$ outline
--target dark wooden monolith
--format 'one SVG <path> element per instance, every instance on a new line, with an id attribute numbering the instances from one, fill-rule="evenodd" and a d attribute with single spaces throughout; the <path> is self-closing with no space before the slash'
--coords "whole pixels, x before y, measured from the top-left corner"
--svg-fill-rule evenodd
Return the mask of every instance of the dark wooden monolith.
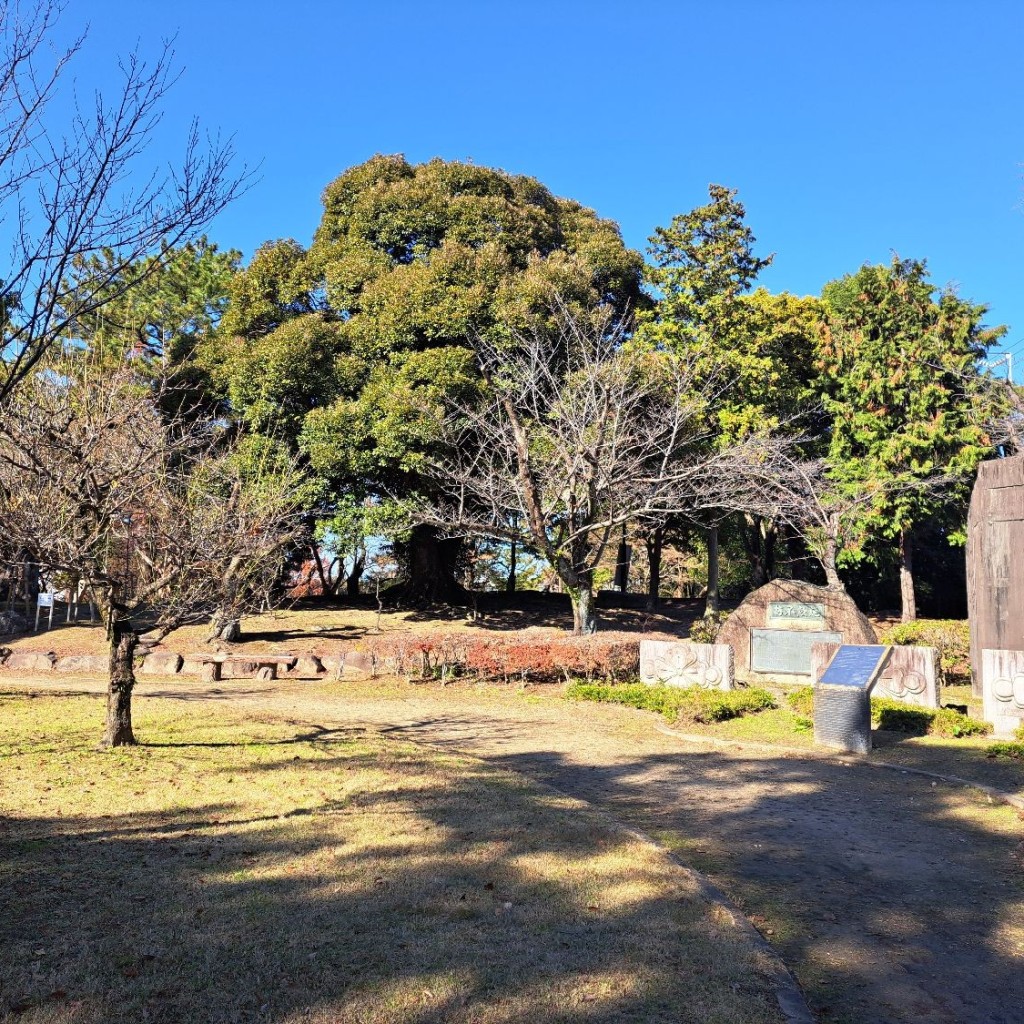
<path id="1" fill-rule="evenodd" d="M 967 562 L 968 605 L 970 624 L 973 692 L 980 696 L 982 692 L 981 666 L 983 649 L 1024 651 L 1024 454 L 985 462 L 980 465 L 971 500 L 968 521 Z"/>

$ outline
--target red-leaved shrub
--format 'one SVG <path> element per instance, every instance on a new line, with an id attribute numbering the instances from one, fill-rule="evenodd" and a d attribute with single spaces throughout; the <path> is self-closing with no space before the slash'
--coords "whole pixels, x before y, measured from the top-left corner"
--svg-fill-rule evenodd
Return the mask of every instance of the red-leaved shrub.
<path id="1" fill-rule="evenodd" d="M 578 678 L 612 681 L 637 675 L 639 667 L 639 640 L 634 634 L 608 633 L 585 637 L 520 634 L 509 636 L 488 636 L 438 633 L 418 635 L 389 635 L 367 638 L 356 647 L 368 660 L 372 675 L 417 675 L 424 678 L 438 677 L 444 680 L 454 675 L 473 675 L 481 679 L 501 679 L 505 681 L 551 681 Z"/>

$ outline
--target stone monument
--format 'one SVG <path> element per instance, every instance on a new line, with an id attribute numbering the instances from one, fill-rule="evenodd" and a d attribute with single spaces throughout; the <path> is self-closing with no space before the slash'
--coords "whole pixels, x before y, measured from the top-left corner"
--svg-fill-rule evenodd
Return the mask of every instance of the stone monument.
<path id="1" fill-rule="evenodd" d="M 733 688 L 733 650 L 728 645 L 650 640 L 642 640 L 640 644 L 640 680 L 651 685 L 661 684 L 682 687 L 698 686 L 709 689 L 723 689 L 728 690 Z"/>
<path id="2" fill-rule="evenodd" d="M 1002 738 L 1012 738 L 1019 727 L 1024 724 L 1024 652 L 1018 651 L 985 649 L 982 653 L 982 677 L 984 718 L 993 725 L 995 736 Z"/>
<path id="3" fill-rule="evenodd" d="M 968 519 L 967 562 L 968 603 L 971 639 L 971 658 L 974 695 L 982 696 L 982 651 L 1024 651 L 1024 574 L 1016 562 L 1024 551 L 1024 454 L 1012 457 L 981 462 L 972 494 Z"/>
<path id="4" fill-rule="evenodd" d="M 845 592 L 798 581 L 775 580 L 753 591 L 726 620 L 718 634 L 717 644 L 730 644 L 734 653 L 736 679 L 748 682 L 772 679 L 782 682 L 809 683 L 813 681 L 812 648 L 815 644 L 875 644 L 876 637 L 872 626 Z"/>

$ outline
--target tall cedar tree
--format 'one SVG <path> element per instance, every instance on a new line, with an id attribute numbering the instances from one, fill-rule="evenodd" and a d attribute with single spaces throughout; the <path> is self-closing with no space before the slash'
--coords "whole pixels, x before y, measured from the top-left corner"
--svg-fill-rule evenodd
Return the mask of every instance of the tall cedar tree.
<path id="1" fill-rule="evenodd" d="M 654 262 L 646 271 L 647 280 L 661 297 L 654 310 L 640 317 L 639 336 L 649 344 L 694 360 L 704 382 L 717 379 L 722 388 L 730 388 L 716 403 L 718 423 L 714 424 L 725 444 L 748 432 L 747 425 L 763 417 L 742 408 L 744 400 L 735 386 L 739 380 L 764 389 L 763 353 L 755 353 L 752 338 L 767 336 L 764 327 L 757 333 L 753 321 L 765 321 L 766 299 L 754 304 L 742 302 L 760 272 L 771 263 L 772 256 L 761 258 L 754 254 L 755 236 L 745 221 L 745 208 L 736 198 L 737 190 L 712 183 L 709 187 L 710 202 L 675 217 L 667 228 L 656 228 L 648 251 Z M 718 527 L 715 521 L 708 529 L 708 565 L 707 613 L 718 609 Z M 648 551 L 651 562 L 651 600 L 656 600 L 657 578 L 662 542 L 670 522 L 656 522 L 649 524 Z"/>
<path id="2" fill-rule="evenodd" d="M 978 462 L 991 450 L 991 441 L 973 404 L 985 401 L 987 390 L 978 371 L 979 362 L 1007 329 L 981 324 L 988 307 L 963 300 L 950 289 L 939 291 L 929 282 L 925 261 L 893 259 L 889 265 L 865 265 L 856 273 L 827 284 L 822 293 L 827 312 L 822 334 L 821 368 L 826 378 L 825 406 L 831 417 L 830 462 L 834 481 L 853 490 L 872 484 L 879 496 L 861 515 L 861 533 L 899 544 L 902 621 L 916 618 L 913 566 L 913 530 L 936 511 L 936 488 L 920 486 L 940 475 L 949 477 L 952 493 L 963 496 Z"/>

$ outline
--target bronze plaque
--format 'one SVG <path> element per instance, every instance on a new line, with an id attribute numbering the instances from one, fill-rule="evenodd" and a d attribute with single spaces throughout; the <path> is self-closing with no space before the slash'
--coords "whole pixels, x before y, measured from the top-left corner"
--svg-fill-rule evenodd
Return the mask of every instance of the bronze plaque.
<path id="1" fill-rule="evenodd" d="M 811 647 L 816 643 L 828 643 L 843 644 L 842 633 L 824 631 L 769 629 L 751 629 L 750 634 L 750 666 L 752 671 L 769 674 L 773 673 L 812 676 Z"/>

